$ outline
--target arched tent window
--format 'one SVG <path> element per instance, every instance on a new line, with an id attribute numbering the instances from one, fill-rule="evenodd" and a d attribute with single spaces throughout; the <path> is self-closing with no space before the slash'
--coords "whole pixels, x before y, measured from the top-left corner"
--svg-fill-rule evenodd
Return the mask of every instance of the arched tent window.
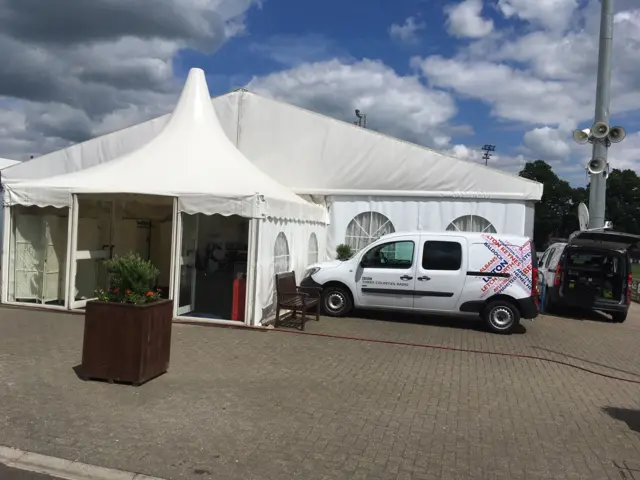
<path id="1" fill-rule="evenodd" d="M 470 232 L 489 233 L 497 233 L 497 231 L 493 225 L 486 219 L 480 216 L 474 215 L 465 215 L 457 218 L 448 225 L 446 229 L 448 231 Z"/>
<path id="2" fill-rule="evenodd" d="M 273 263 L 274 261 L 274 273 L 276 274 L 285 272 L 289 271 L 290 267 L 290 255 L 288 243 L 287 238 L 284 232 L 280 232 L 277 237 L 275 241 Z"/>
<path id="3" fill-rule="evenodd" d="M 360 214 L 353 218 L 346 228 L 345 243 L 355 252 L 367 246 L 382 236 L 390 233 L 394 233 L 395 229 L 391 221 L 384 215 L 378 212 L 369 211 Z"/>
<path id="4" fill-rule="evenodd" d="M 315 233 L 311 233 L 308 244 L 308 251 L 307 266 L 318 262 L 318 242 L 317 237 Z"/>

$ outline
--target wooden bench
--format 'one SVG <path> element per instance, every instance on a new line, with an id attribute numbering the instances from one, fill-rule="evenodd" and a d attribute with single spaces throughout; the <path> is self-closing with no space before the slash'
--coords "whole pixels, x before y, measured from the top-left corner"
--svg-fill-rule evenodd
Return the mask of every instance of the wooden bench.
<path id="1" fill-rule="evenodd" d="M 276 274 L 276 317 L 275 324 L 276 328 L 280 319 L 280 310 L 283 309 L 292 311 L 292 318 L 296 318 L 296 313 L 301 312 L 301 330 L 304 331 L 306 319 L 306 312 L 315 308 L 316 321 L 319 321 L 320 311 L 320 297 L 321 289 L 310 287 L 298 287 L 296 281 L 295 272 L 286 272 L 284 273 Z"/>

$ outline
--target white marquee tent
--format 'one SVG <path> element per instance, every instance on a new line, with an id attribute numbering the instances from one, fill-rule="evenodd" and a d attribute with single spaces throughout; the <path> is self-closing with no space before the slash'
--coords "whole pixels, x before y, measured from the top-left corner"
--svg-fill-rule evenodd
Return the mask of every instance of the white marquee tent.
<path id="1" fill-rule="evenodd" d="M 198 216 L 222 215 L 248 218 L 247 322 L 254 325 L 261 322 L 272 304 L 274 272 L 294 269 L 301 272 L 313 252 L 325 246 L 327 213 L 325 208 L 306 201 L 268 176 L 244 156 L 224 132 L 211 102 L 203 70 L 192 69 L 174 113 L 156 122 L 157 129 L 141 141 L 116 141 L 120 146 L 100 154 L 83 151 L 77 159 L 46 155 L 3 172 L 5 227 L 3 238 L 3 265 L 14 266 L 3 271 L 2 301 L 15 301 L 15 288 L 27 290 L 42 277 L 50 279 L 39 290 L 44 303 L 64 286 L 63 305 L 70 308 L 83 306 L 88 298 L 78 298 L 78 277 L 87 262 L 104 258 L 112 253 L 115 233 L 123 217 L 117 206 L 119 201 L 146 205 L 148 211 L 167 208 L 167 199 L 174 204 L 170 218 L 171 234 L 170 290 L 176 300 L 176 314 L 193 302 L 193 294 L 184 296 L 185 287 L 195 288 L 187 278 L 194 269 L 193 246 L 197 242 Z M 95 224 L 103 232 L 91 243 L 82 235 L 93 235 Z M 34 221 L 34 211 L 40 212 L 40 220 Z M 60 247 L 62 236 L 66 242 L 64 252 Z M 56 264 L 53 272 L 44 265 Z M 57 283 L 51 277 L 67 278 Z M 92 208 L 97 212 L 83 217 Z M 24 260 L 27 251 L 32 252 L 28 260 Z"/>
<path id="2" fill-rule="evenodd" d="M 329 208 L 330 218 L 325 254 L 331 257 L 337 244 L 347 242 L 354 248 L 359 248 L 384 232 L 408 230 L 462 230 L 485 231 L 532 236 L 534 204 L 542 198 L 542 185 L 508 173 L 445 155 L 429 149 L 243 90 L 239 90 L 212 100 L 222 127 L 230 141 L 255 165 L 275 180 L 308 199 Z M 10 179 L 33 179 L 71 172 L 111 160 L 132 151 L 159 134 L 169 117 L 163 116 L 38 158 L 8 170 L 5 175 Z"/>

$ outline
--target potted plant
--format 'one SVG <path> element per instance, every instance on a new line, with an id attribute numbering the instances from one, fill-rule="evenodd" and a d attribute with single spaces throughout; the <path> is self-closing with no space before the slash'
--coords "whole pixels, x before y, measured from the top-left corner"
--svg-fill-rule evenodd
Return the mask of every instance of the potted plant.
<path id="1" fill-rule="evenodd" d="M 108 288 L 97 291 L 97 299 L 87 303 L 85 319 L 82 360 L 80 375 L 85 378 L 129 383 L 139 385 L 166 372 L 169 365 L 173 306 L 171 300 L 162 300 L 159 289 L 155 289 L 159 271 L 153 264 L 134 253 L 129 254 L 104 261 L 108 274 Z"/>

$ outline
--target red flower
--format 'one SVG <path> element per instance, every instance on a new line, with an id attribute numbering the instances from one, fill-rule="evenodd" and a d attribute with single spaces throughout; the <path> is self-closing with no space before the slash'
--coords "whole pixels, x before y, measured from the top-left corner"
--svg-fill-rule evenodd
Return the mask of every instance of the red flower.
<path id="1" fill-rule="evenodd" d="M 154 293 L 150 291 L 149 291 L 145 293 L 146 296 L 151 297 L 155 294 Z"/>
<path id="2" fill-rule="evenodd" d="M 125 294 L 127 295 L 131 294 L 131 290 L 127 290 L 129 289 L 125 290 Z"/>
<path id="3" fill-rule="evenodd" d="M 119 289 L 115 288 L 113 290 L 114 295 L 115 294 L 119 293 Z"/>

